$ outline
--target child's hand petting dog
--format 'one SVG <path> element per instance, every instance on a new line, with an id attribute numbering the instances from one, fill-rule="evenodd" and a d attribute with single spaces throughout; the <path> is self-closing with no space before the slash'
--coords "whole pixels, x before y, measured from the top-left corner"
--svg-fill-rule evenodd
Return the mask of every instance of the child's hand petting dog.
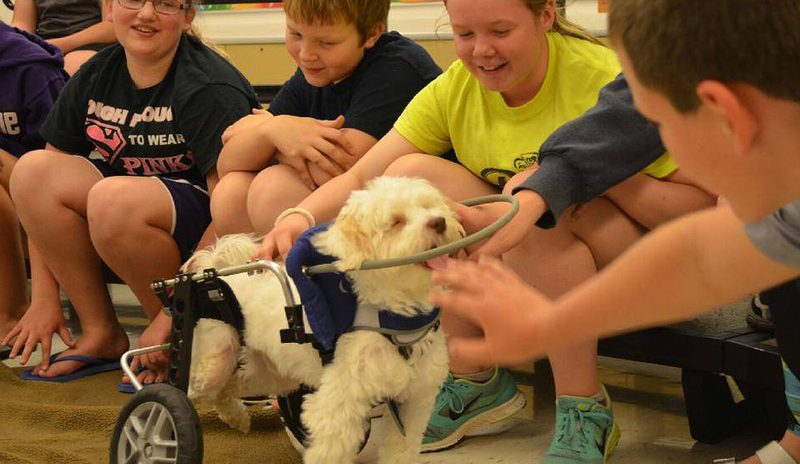
<path id="1" fill-rule="evenodd" d="M 311 226 L 308 220 L 302 214 L 291 214 L 283 219 L 263 238 L 262 243 L 254 258 L 257 259 L 274 260 L 278 258 L 285 260 L 291 248 L 303 232 Z"/>

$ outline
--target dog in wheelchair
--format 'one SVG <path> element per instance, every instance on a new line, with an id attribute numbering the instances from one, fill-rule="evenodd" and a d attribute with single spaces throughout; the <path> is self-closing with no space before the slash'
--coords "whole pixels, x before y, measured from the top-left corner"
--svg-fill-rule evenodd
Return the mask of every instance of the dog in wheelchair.
<path id="1" fill-rule="evenodd" d="M 284 292 L 277 278 L 267 272 L 253 275 L 236 274 L 223 277 L 240 304 L 244 320 L 243 336 L 229 325 L 214 319 L 200 319 L 195 327 L 189 382 L 189 397 L 197 402 L 213 404 L 222 420 L 234 428 L 247 432 L 250 419 L 240 398 L 255 395 L 285 395 L 305 385 L 314 390 L 303 402 L 301 419 L 308 431 L 308 447 L 303 458 L 306 463 L 353 463 L 367 434 L 371 407 L 390 399 L 394 401 L 399 422 L 379 444 L 378 459 L 380 463 L 407 463 L 416 461 L 434 400 L 448 372 L 448 360 L 444 337 L 437 324 L 430 324 L 410 343 L 398 343 L 397 338 L 375 329 L 355 328 L 336 336 L 332 361 L 323 365 L 319 352 L 311 344 L 282 343 L 278 331 L 287 328 Z M 375 315 L 379 311 L 400 319 L 439 314 L 426 299 L 431 288 L 429 264 L 423 263 L 371 270 L 357 270 L 363 261 L 410 256 L 464 237 L 464 230 L 444 196 L 426 181 L 412 178 L 379 177 L 370 182 L 364 190 L 354 191 L 331 226 L 309 240 L 319 252 L 329 255 L 352 287 L 359 312 Z M 242 264 L 251 259 L 259 243 L 247 234 L 221 237 L 213 248 L 197 252 L 185 265 L 187 272 Z M 357 322 L 365 318 L 363 314 L 355 317 Z"/>

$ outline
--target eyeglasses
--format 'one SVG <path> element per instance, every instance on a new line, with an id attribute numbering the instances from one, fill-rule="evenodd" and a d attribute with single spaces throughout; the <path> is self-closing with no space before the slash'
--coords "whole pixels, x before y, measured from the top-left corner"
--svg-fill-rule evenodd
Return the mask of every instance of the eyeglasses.
<path id="1" fill-rule="evenodd" d="M 189 6 L 176 0 L 118 0 L 118 3 L 123 7 L 132 10 L 139 10 L 143 8 L 148 1 L 152 2 L 153 7 L 156 12 L 167 15 L 176 15 L 182 10 L 186 10 Z"/>

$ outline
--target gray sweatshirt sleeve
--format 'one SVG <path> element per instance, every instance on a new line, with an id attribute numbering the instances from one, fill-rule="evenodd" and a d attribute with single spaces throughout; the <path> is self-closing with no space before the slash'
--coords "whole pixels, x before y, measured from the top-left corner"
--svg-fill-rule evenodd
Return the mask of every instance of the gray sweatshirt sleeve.
<path id="1" fill-rule="evenodd" d="M 651 124 L 635 110 L 630 89 L 622 73 L 600 91 L 598 103 L 583 115 L 565 124 L 548 137 L 540 149 L 539 160 L 540 168 L 521 185 L 514 189 L 513 194 L 524 188 L 535 191 L 544 199 L 549 209 L 537 222 L 538 227 L 552 228 L 563 211 L 572 205 L 589 201 L 601 195 L 611 187 L 636 173 L 665 153 L 657 128 Z"/>

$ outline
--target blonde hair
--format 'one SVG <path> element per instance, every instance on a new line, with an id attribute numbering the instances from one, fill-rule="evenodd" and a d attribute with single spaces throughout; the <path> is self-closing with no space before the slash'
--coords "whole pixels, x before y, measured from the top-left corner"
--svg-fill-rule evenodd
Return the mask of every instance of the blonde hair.
<path id="1" fill-rule="evenodd" d="M 560 7 L 554 10 L 555 16 L 551 31 L 591 42 L 598 45 L 605 46 L 600 40 L 588 31 L 580 26 L 566 19 L 560 11 Z M 537 16 L 541 15 L 545 9 L 549 0 L 520 0 Z M 437 23 L 437 34 L 439 29 L 444 25 L 444 15 Z M 445 5 L 448 0 L 444 0 Z"/>
<path id="2" fill-rule="evenodd" d="M 328 25 L 340 22 L 350 23 L 354 25 L 363 44 L 378 25 L 382 25 L 385 29 L 388 22 L 388 16 L 390 5 L 390 0 L 284 0 L 283 5 L 285 14 L 293 20 L 307 24 L 317 24 Z"/>
<path id="3" fill-rule="evenodd" d="M 600 45 L 605 45 L 587 30 L 576 24 L 566 19 L 561 13 L 558 8 L 554 11 L 555 17 L 551 30 L 560 34 L 573 37 L 591 42 Z M 550 0 L 522 0 L 529 9 L 537 16 L 542 14 Z"/>
<path id="4" fill-rule="evenodd" d="M 230 62 L 231 60 L 226 51 L 220 48 L 215 44 L 206 40 L 201 33 L 193 20 L 188 31 L 184 32 L 186 36 L 206 46 L 211 49 L 226 60 Z M 201 4 L 200 0 L 186 0 L 185 3 L 189 8 L 195 9 L 195 14 L 197 14 L 197 7 Z"/>

